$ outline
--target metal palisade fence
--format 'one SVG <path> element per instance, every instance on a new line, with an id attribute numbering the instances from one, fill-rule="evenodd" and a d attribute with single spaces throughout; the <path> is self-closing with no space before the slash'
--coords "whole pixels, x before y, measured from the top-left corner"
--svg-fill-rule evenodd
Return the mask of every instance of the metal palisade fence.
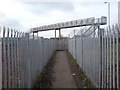
<path id="1" fill-rule="evenodd" d="M 87 27 L 83 28 L 77 32 L 79 30 L 75 30 L 75 31 L 70 33 L 69 35 L 68 44 L 68 49 L 69 51 L 73 56 L 88 78 L 92 81 L 93 85 L 97 88 L 119 88 L 119 80 L 120 82 L 119 75 L 120 71 L 119 66 L 120 63 L 119 58 L 120 53 L 119 44 L 120 43 L 119 38 L 120 40 L 119 35 L 120 27 L 117 25 L 112 25 L 114 26 L 104 29 L 100 29 L 100 27 L 96 28 L 95 26 Z"/>
<path id="2" fill-rule="evenodd" d="M 39 73 L 40 73 L 47 62 L 48 61 L 55 50 L 56 48 L 56 43 L 55 39 L 50 39 L 38 37 L 36 38 L 32 38 L 34 37 L 26 33 L 16 31 L 16 30 L 11 29 L 3 27 L 2 29 L 1 27 L 1 33 L 0 31 L 1 36 L 0 40 L 0 82 L 1 88 L 31 88 L 32 86 L 33 81 L 37 75 Z"/>

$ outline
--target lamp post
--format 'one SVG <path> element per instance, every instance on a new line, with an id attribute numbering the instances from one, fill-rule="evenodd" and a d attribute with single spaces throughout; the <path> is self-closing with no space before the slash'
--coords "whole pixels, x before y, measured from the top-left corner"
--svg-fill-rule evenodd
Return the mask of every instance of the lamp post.
<path id="1" fill-rule="evenodd" d="M 103 3 L 108 4 L 108 26 L 110 30 L 110 2 L 105 2 Z"/>

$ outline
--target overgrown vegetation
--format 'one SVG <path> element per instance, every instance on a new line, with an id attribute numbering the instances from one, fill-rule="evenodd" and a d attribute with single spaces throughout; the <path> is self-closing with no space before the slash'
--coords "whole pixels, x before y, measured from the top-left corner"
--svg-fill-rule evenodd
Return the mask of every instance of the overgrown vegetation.
<path id="1" fill-rule="evenodd" d="M 50 81 L 49 83 L 48 80 L 43 79 L 46 77 L 47 73 L 48 72 L 46 68 L 44 68 L 42 72 L 37 75 L 39 76 L 37 76 L 35 81 L 33 83 L 33 88 L 49 88 L 51 85 Z"/>
<path id="2" fill-rule="evenodd" d="M 53 55 L 51 58 L 48 62 L 40 73 L 39 72 L 36 78 L 33 82 L 33 89 L 36 88 L 51 88 L 52 87 L 52 83 L 53 77 L 52 76 L 53 70 L 52 70 L 54 63 L 55 63 L 53 58 L 54 58 L 55 55 L 55 51 Z"/>
<path id="3" fill-rule="evenodd" d="M 75 74 L 77 74 L 79 78 L 82 82 L 83 85 L 87 88 L 92 88 L 90 89 L 94 88 L 94 87 L 90 79 L 85 75 L 83 71 L 79 66 L 76 61 L 70 53 L 71 52 L 67 52 L 67 56 L 70 61 L 73 65 L 72 66 L 73 72 L 78 72 Z"/>

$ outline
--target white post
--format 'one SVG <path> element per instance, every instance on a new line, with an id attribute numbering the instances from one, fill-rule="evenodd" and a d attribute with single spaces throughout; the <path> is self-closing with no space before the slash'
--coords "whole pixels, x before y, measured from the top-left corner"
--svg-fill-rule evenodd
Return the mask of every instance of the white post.
<path id="1" fill-rule="evenodd" d="M 120 25 L 120 0 L 118 3 L 118 25 Z"/>
<path id="2" fill-rule="evenodd" d="M 2 50 L 2 46 L 1 33 L 1 27 L 0 30 L 0 90 L 2 89 L 2 52 L 1 54 Z"/>
<path id="3" fill-rule="evenodd" d="M 105 2 L 103 3 L 108 4 L 108 25 L 110 31 L 110 2 Z"/>

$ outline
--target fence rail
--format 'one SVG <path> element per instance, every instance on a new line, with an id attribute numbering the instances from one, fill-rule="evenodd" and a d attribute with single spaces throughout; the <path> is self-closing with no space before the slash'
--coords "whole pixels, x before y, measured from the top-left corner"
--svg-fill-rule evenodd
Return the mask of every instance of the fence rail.
<path id="1" fill-rule="evenodd" d="M 1 57 L 0 62 L 0 84 L 2 88 L 31 88 L 34 80 L 38 73 L 41 72 L 41 71 L 47 62 L 50 58 L 52 54 L 56 49 L 56 40 L 54 39 L 50 39 L 38 37 L 34 39 L 30 37 L 33 37 L 29 35 L 30 34 L 20 32 L 15 30 L 3 27 L 2 29 L 1 27 L 1 35 L 0 50 L 1 48 L 0 57 Z M 1 77 L 1 73 L 2 71 L 2 75 Z M 2 57 L 1 55 L 2 53 Z"/>
<path id="2" fill-rule="evenodd" d="M 120 61 L 119 60 L 120 51 L 119 46 L 119 31 L 120 29 L 118 25 L 113 25 L 113 26 L 107 29 L 100 29 L 98 25 L 97 27 L 99 28 L 94 28 L 97 26 L 92 26 L 89 28 L 88 29 L 90 30 L 86 30 L 86 28 L 82 29 L 82 33 L 81 30 L 76 35 L 75 31 L 68 35 L 69 36 L 68 43 L 68 49 L 73 56 L 77 61 L 77 62 L 79 65 L 83 70 L 87 77 L 90 78 L 94 86 L 100 88 L 119 88 L 120 85 L 119 84 L 120 79 L 119 78 L 120 69 L 119 68 Z"/>

